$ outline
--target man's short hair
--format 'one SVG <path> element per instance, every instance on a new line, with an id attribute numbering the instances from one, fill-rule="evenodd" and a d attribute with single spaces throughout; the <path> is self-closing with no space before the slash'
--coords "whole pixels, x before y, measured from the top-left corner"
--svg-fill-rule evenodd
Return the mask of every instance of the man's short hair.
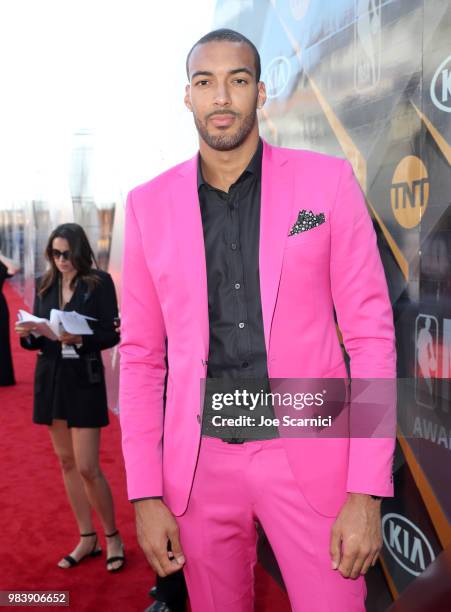
<path id="1" fill-rule="evenodd" d="M 256 81 L 259 82 L 261 73 L 261 64 L 259 52 L 255 46 L 247 37 L 236 31 L 226 28 L 222 28 L 210 32 L 202 37 L 193 45 L 188 54 L 186 60 L 186 72 L 189 80 L 189 59 L 194 49 L 199 45 L 215 41 L 226 41 L 238 43 L 243 43 L 249 46 L 253 52 L 255 65 L 256 77 Z"/>

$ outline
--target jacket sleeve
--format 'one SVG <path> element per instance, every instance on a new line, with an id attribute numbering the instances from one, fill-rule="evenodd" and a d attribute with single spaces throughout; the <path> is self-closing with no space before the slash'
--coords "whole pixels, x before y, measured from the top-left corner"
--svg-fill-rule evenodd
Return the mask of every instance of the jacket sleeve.
<path id="1" fill-rule="evenodd" d="M 385 496 L 393 496 L 392 473 L 392 464 L 395 441 L 396 409 L 396 357 L 393 315 L 384 271 L 377 247 L 376 236 L 360 187 L 354 177 L 350 163 L 344 160 L 336 201 L 331 213 L 331 256 L 330 263 L 331 289 L 339 327 L 341 331 L 346 351 L 350 358 L 351 379 L 371 379 L 373 394 L 379 394 L 380 415 L 368 412 L 368 418 L 382 419 L 385 424 L 382 435 L 368 421 L 367 416 L 351 398 L 351 424 L 361 422 L 351 432 L 347 488 L 348 492 L 357 492 Z"/>
<path id="2" fill-rule="evenodd" d="M 117 297 L 113 281 L 109 274 L 103 274 L 99 284 L 94 290 L 96 293 L 97 322 L 92 325 L 93 335 L 82 335 L 83 341 L 81 347 L 76 349 L 79 354 L 83 354 L 91 352 L 100 351 L 114 346 L 119 343 L 120 335 L 115 331 L 114 320 L 118 315 Z"/>
<path id="3" fill-rule="evenodd" d="M 165 356 L 166 352 L 165 344 L 166 332 L 162 312 L 152 277 L 147 265 L 142 237 L 133 204 L 132 192 L 127 199 L 122 280 L 120 366 L 120 387 L 119 398 L 122 445 L 125 462 L 129 499 L 163 496 L 162 471 L 163 401 L 166 370 Z"/>
<path id="4" fill-rule="evenodd" d="M 23 348 L 29 350 L 39 350 L 43 348 L 45 343 L 46 338 L 42 336 L 36 337 L 30 334 L 24 338 L 20 338 L 20 343 Z M 34 300 L 33 305 L 33 309 L 32 313 L 36 316 L 42 316 L 39 312 L 39 306 L 38 285 L 38 281 L 36 281 L 35 290 Z"/>

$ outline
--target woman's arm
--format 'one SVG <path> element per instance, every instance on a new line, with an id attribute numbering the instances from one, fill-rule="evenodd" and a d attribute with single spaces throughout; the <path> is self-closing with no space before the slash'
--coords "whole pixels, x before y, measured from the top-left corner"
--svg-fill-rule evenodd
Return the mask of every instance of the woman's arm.
<path id="1" fill-rule="evenodd" d="M 93 335 L 86 335 L 82 336 L 82 347 L 76 347 L 77 352 L 81 354 L 103 350 L 114 346 L 119 343 L 120 337 L 116 330 L 114 323 L 114 319 L 118 316 L 118 309 L 116 293 L 113 281 L 109 273 L 101 276 L 99 285 L 93 290 L 96 292 L 97 314 L 96 318 L 99 320 L 92 325 Z"/>
<path id="2" fill-rule="evenodd" d="M 43 348 L 45 340 L 45 337 L 41 336 L 40 337 L 36 337 L 31 334 L 24 336 L 20 336 L 20 343 L 23 348 L 29 350 L 39 350 Z M 41 316 L 39 312 L 39 301 L 40 299 L 38 295 L 38 284 L 36 281 L 35 293 L 33 307 L 33 314 L 36 316 Z M 18 327 L 20 330 L 20 322 L 16 322 L 16 331 L 20 334 Z"/>

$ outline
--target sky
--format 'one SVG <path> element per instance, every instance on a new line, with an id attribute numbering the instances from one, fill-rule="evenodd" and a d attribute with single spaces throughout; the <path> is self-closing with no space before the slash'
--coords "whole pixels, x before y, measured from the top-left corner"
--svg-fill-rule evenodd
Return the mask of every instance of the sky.
<path id="1" fill-rule="evenodd" d="M 0 73 L 3 94 L 0 99 L 0 208 L 29 199 L 59 200 L 69 195 L 69 169 L 73 147 L 85 137 L 93 146 L 93 164 L 95 168 L 93 187 L 95 199 L 109 201 L 119 192 L 124 194 L 133 186 L 154 176 L 164 169 L 194 154 L 197 140 L 191 114 L 184 108 L 183 99 L 186 78 L 184 68 L 186 54 L 197 39 L 212 28 L 215 0 L 177 0 L 162 2 L 150 0 L 3 0 L 0 4 Z M 90 137 L 73 136 L 83 130 L 89 130 Z"/>

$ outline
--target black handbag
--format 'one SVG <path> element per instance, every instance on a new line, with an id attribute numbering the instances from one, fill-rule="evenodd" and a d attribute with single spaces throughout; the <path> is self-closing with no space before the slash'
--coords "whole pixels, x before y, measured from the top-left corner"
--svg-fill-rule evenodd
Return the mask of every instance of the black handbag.
<path id="1" fill-rule="evenodd" d="M 102 380 L 102 376 L 103 364 L 100 359 L 98 355 L 94 353 L 91 353 L 86 355 L 85 359 L 86 363 L 88 381 L 92 384 L 100 383 Z"/>

